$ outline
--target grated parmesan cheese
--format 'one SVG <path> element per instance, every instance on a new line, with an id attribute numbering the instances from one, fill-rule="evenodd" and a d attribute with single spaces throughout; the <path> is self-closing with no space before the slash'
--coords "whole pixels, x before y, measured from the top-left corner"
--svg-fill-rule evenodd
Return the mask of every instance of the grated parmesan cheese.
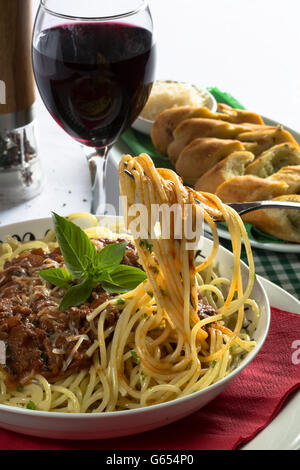
<path id="1" fill-rule="evenodd" d="M 78 340 L 74 347 L 71 351 L 70 354 L 66 360 L 63 367 L 63 372 L 65 372 L 68 368 L 72 361 L 77 351 L 80 347 L 83 341 L 89 339 L 87 335 L 80 335 L 75 338 L 77 339 L 78 337 Z M 71 341 L 75 340 L 74 339 L 74 337 L 72 337 Z"/>
<path id="2" fill-rule="evenodd" d="M 140 116 L 153 122 L 159 114 L 163 111 L 170 108 L 182 106 L 187 106 L 202 107 L 207 105 L 207 96 L 205 92 L 198 89 L 193 85 L 186 83 L 160 81 L 156 81 L 153 86 L 151 94 L 149 99 Z"/>

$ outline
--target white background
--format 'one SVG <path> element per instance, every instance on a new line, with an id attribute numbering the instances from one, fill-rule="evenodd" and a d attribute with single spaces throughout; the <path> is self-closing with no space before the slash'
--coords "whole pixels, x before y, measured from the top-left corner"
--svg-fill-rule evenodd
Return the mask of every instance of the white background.
<path id="1" fill-rule="evenodd" d="M 300 36 L 299 32 L 300 16 L 300 0 L 150 0 L 155 27 L 158 47 L 158 57 L 157 78 L 172 78 L 210 86 L 216 86 L 225 91 L 229 91 L 248 108 L 270 117 L 300 132 L 300 65 L 299 56 Z M 89 210 L 90 190 L 90 181 L 85 159 L 79 146 L 58 127 L 38 98 L 37 107 L 37 126 L 39 138 L 39 151 L 47 181 L 43 193 L 35 199 L 19 205 L 0 203 L 0 220 L 1 224 L 39 217 L 49 216 L 50 211 L 54 210 L 64 215 L 76 211 Z M 114 191 L 117 181 L 109 181 L 110 192 Z M 35 13 L 39 0 L 33 0 Z"/>

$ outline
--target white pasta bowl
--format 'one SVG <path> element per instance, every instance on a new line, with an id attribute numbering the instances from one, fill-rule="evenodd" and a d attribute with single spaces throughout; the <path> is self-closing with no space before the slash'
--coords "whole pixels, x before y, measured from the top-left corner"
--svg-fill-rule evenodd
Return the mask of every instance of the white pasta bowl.
<path id="1" fill-rule="evenodd" d="M 264 343 L 268 333 L 270 321 L 270 305 L 265 291 L 260 281 L 256 279 L 251 296 L 258 304 L 261 310 L 261 317 L 254 337 L 257 342 L 256 348 L 245 356 L 238 367 L 225 378 L 203 390 L 186 397 L 180 398 L 166 403 L 133 410 L 118 412 L 87 414 L 65 414 L 54 412 L 46 412 L 23 409 L 0 405 L 0 427 L 13 431 L 40 437 L 62 439 L 81 439 L 86 440 L 112 438 L 145 432 L 174 422 L 200 409 L 216 398 L 257 355 Z M 0 227 L 0 241 L 4 239 L 5 235 L 17 236 L 20 240 L 39 239 L 43 238 L 52 225 L 51 218 L 21 222 L 6 226 Z M 221 276 L 232 277 L 233 254 L 220 246 L 216 261 Z M 116 218 L 109 216 L 101 216 L 99 225 L 108 226 L 116 222 Z M 210 253 L 212 242 L 205 238 L 202 252 L 205 257 Z M 245 283 L 248 275 L 248 267 L 242 262 L 242 275 Z"/>
<path id="2" fill-rule="evenodd" d="M 217 103 L 214 97 L 206 88 L 194 85 L 193 86 L 203 98 L 204 102 L 203 101 L 203 106 L 208 108 L 210 111 L 215 112 L 217 111 Z M 151 135 L 151 132 L 154 121 L 145 118 L 140 115 L 132 125 L 131 127 L 136 130 L 142 133 L 147 135 Z M 179 82 L 172 80 L 163 80 L 163 82 L 172 83 L 185 83 L 183 82 Z"/>

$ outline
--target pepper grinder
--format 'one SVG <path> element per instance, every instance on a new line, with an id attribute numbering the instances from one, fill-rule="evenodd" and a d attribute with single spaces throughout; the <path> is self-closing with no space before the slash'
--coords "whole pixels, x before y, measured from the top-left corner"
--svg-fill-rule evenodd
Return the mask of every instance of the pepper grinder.
<path id="1" fill-rule="evenodd" d="M 32 9 L 32 0 L 0 0 L 0 145 L 0 211 L 4 202 L 13 203 L 24 201 L 30 199 L 41 192 L 43 179 L 40 160 L 38 157 L 34 117 L 35 87 L 31 59 Z"/>

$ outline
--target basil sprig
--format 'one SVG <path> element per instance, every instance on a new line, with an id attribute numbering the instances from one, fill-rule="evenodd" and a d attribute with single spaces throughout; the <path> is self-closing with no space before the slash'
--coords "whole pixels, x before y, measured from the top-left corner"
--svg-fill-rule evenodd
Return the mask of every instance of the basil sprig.
<path id="1" fill-rule="evenodd" d="M 52 284 L 61 288 L 67 288 L 67 291 L 60 305 L 61 310 L 84 303 L 90 296 L 92 291 L 95 286 L 101 284 L 102 288 L 109 293 L 124 293 L 133 289 L 146 279 L 146 274 L 141 269 L 125 265 L 121 265 L 127 246 L 127 242 L 117 243 L 106 246 L 99 252 L 82 229 L 69 220 L 53 212 L 52 215 L 55 234 L 67 269 L 57 268 L 40 271 L 39 273 L 42 278 Z"/>

